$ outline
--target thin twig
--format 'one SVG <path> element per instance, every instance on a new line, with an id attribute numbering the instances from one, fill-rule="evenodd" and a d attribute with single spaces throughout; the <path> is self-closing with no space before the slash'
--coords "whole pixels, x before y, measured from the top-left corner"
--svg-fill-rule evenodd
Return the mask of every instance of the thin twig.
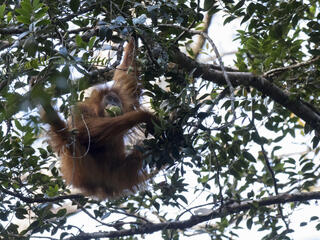
<path id="1" fill-rule="evenodd" d="M 279 195 L 279 190 L 275 173 L 272 168 L 266 151 L 264 147 L 264 144 L 260 141 L 260 143 L 259 143 L 262 153 L 264 161 L 269 172 L 271 176 L 273 182 L 274 190 L 276 195 Z M 282 208 L 280 203 L 278 204 L 277 205 L 279 214 L 286 227 L 287 231 L 289 231 L 290 230 L 289 225 L 284 216 Z M 255 125 L 254 122 L 254 113 L 252 110 L 252 117 L 251 124 L 257 135 L 259 139 L 261 140 L 258 130 Z"/>
<path id="2" fill-rule="evenodd" d="M 143 44 L 147 51 L 148 55 L 153 63 L 154 64 L 158 67 L 160 67 L 158 61 L 157 63 L 156 59 L 154 59 L 152 52 L 147 42 L 142 35 L 138 34 L 137 35 L 141 40 Z"/>
<path id="3" fill-rule="evenodd" d="M 145 222 L 150 224 L 151 222 L 147 219 L 143 217 L 135 215 L 136 214 L 132 214 L 127 212 L 122 212 L 114 209 L 113 211 L 112 209 L 112 212 L 125 215 L 127 216 L 136 218 L 141 220 Z"/>
<path id="4" fill-rule="evenodd" d="M 297 68 L 298 68 L 309 65 L 319 60 L 320 60 L 320 56 L 315 57 L 307 61 L 298 63 L 293 65 L 290 65 L 286 67 L 282 67 L 273 69 L 265 73 L 264 73 L 263 77 L 267 77 L 266 78 L 274 76 L 279 73 L 284 71 L 291 70 Z"/>
<path id="5" fill-rule="evenodd" d="M 78 33 L 87 31 L 92 29 L 96 27 L 94 26 L 90 26 L 92 27 L 83 27 L 75 29 L 74 29 L 67 31 L 69 35 L 70 34 L 78 34 Z"/>
<path id="6" fill-rule="evenodd" d="M 177 37 L 173 43 L 175 46 L 181 38 L 182 38 L 185 33 L 190 31 L 193 26 L 195 22 L 195 20 L 188 26 L 189 27 L 184 30 L 182 31 L 184 32 L 180 33 L 178 37 Z"/>
<path id="7" fill-rule="evenodd" d="M 91 218 L 97 222 L 104 226 L 110 227 L 114 227 L 113 224 L 108 224 L 103 222 L 99 220 L 94 216 L 87 210 L 84 208 L 84 207 L 80 206 L 81 211 L 82 211 L 86 214 Z M 78 202 L 78 206 L 81 204 L 77 201 Z"/>
<path id="8" fill-rule="evenodd" d="M 218 203 L 214 202 L 209 202 L 211 203 L 207 203 L 191 207 L 187 209 L 181 213 L 176 217 L 176 220 L 179 220 L 184 214 L 189 212 L 190 214 L 191 210 L 198 208 L 200 208 L 212 205 L 216 205 Z"/>

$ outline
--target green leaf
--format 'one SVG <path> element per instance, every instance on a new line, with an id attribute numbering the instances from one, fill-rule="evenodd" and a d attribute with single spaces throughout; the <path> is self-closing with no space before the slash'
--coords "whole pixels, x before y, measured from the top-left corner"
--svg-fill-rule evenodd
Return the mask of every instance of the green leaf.
<path id="1" fill-rule="evenodd" d="M 160 204 L 158 202 L 154 201 L 153 204 L 153 205 L 157 210 L 158 212 L 160 208 Z"/>
<path id="2" fill-rule="evenodd" d="M 39 151 L 42 158 L 45 159 L 48 157 L 48 153 L 45 149 L 41 148 L 38 148 L 38 152 Z"/>
<path id="3" fill-rule="evenodd" d="M 243 18 L 240 24 L 241 25 L 246 22 L 251 18 L 251 15 L 247 14 L 246 14 Z"/>
<path id="4" fill-rule="evenodd" d="M 78 34 L 75 39 L 76 43 L 79 48 L 86 48 L 87 45 Z"/>
<path id="5" fill-rule="evenodd" d="M 251 2 L 246 9 L 248 15 L 251 17 L 254 12 L 255 12 L 256 8 L 255 7 L 255 3 Z"/>
<path id="6" fill-rule="evenodd" d="M 27 85 L 25 82 L 19 82 L 21 81 L 17 82 L 14 84 L 14 88 L 16 89 L 24 87 Z"/>
<path id="7" fill-rule="evenodd" d="M 240 0 L 234 7 L 235 10 L 239 9 L 244 5 L 245 1 L 246 0 Z"/>
<path id="8" fill-rule="evenodd" d="M 22 208 L 17 208 L 16 211 L 15 216 L 19 219 L 25 219 L 25 217 L 28 213 L 26 209 Z"/>
<path id="9" fill-rule="evenodd" d="M 263 144 L 263 142 L 260 136 L 255 132 L 254 131 L 251 135 L 253 141 L 258 144 L 261 145 Z"/>
<path id="10" fill-rule="evenodd" d="M 302 167 L 301 171 L 304 172 L 308 171 L 313 169 L 314 165 L 314 163 L 313 162 L 309 162 L 307 163 Z"/>
<path id="11" fill-rule="evenodd" d="M 35 154 L 35 150 L 32 147 L 28 146 L 24 148 L 23 151 L 24 155 L 26 156 L 30 156 L 34 154 Z M 31 138 L 31 135 L 29 138 L 25 138 L 23 143 L 26 144 L 31 144 L 37 139 L 35 138 Z"/>
<path id="12" fill-rule="evenodd" d="M 108 28 L 105 26 L 100 26 L 99 29 L 99 34 L 100 40 L 102 40 L 106 39 L 106 41 L 107 41 L 111 40 L 113 32 L 112 29 Z"/>
<path id="13" fill-rule="evenodd" d="M 199 112 L 197 116 L 197 119 L 198 117 L 201 121 L 202 120 L 206 118 L 211 114 L 207 112 Z"/>
<path id="14" fill-rule="evenodd" d="M 36 25 L 37 26 L 47 26 L 51 24 L 51 21 L 48 19 L 44 19 L 42 20 L 37 22 Z"/>
<path id="15" fill-rule="evenodd" d="M 310 124 L 306 123 L 304 127 L 304 130 L 306 134 L 310 133 L 313 129 Z"/>
<path id="16" fill-rule="evenodd" d="M 56 216 L 59 217 L 64 217 L 62 216 L 66 215 L 67 211 L 64 207 L 63 209 L 61 209 L 57 212 Z"/>
<path id="17" fill-rule="evenodd" d="M 33 35 L 29 36 L 25 41 L 23 47 L 25 49 L 29 56 L 34 57 L 36 53 L 38 45 L 38 43 L 34 37 Z"/>
<path id="18" fill-rule="evenodd" d="M 188 204 L 188 201 L 184 195 L 178 195 L 178 198 L 182 200 L 185 204 Z"/>
<path id="19" fill-rule="evenodd" d="M 205 0 L 204 3 L 204 10 L 206 11 L 210 10 L 211 6 L 212 8 L 215 2 L 215 0 Z"/>
<path id="20" fill-rule="evenodd" d="M 251 229 L 253 224 L 253 220 L 251 218 L 247 220 L 246 224 L 248 229 Z"/>
<path id="21" fill-rule="evenodd" d="M 317 216 L 312 216 L 310 219 L 310 221 L 314 221 L 319 219 L 319 217 Z"/>
<path id="22" fill-rule="evenodd" d="M 36 20 L 40 19 L 46 15 L 48 10 L 48 7 L 43 7 L 43 8 L 36 12 L 35 15 L 34 14 Z"/>
<path id="23" fill-rule="evenodd" d="M 198 178 L 198 182 L 201 183 L 207 183 L 209 179 L 209 175 L 206 175 L 200 178 Z"/>
<path id="24" fill-rule="evenodd" d="M 32 3 L 33 8 L 36 10 L 42 6 L 42 3 L 40 3 L 40 0 L 33 0 Z"/>
<path id="25" fill-rule="evenodd" d="M 307 225 L 307 222 L 301 222 L 300 225 L 302 227 Z"/>
<path id="26" fill-rule="evenodd" d="M 96 39 L 96 36 L 95 36 L 93 37 L 89 40 L 89 41 L 88 45 L 89 49 L 93 49 L 94 44 Z"/>
<path id="27" fill-rule="evenodd" d="M 15 126 L 18 130 L 23 131 L 25 130 L 23 126 L 21 124 L 16 118 L 14 121 L 15 122 Z"/>
<path id="28" fill-rule="evenodd" d="M 31 24 L 30 17 L 31 19 L 31 12 L 28 12 L 27 10 L 20 8 L 21 9 L 16 9 L 16 12 L 20 14 L 20 15 L 17 16 L 17 21 L 28 25 Z"/>
<path id="29" fill-rule="evenodd" d="M 234 16 L 230 16 L 228 17 L 224 20 L 223 25 L 227 25 L 225 24 L 229 23 L 234 20 L 238 18 Z"/>
<path id="30" fill-rule="evenodd" d="M 194 57 L 194 53 L 192 48 L 188 47 L 186 49 L 188 53 L 191 57 Z"/>
<path id="31" fill-rule="evenodd" d="M 22 101 L 24 101 L 24 97 L 19 94 L 15 93 L 13 94 L 9 94 L 7 95 L 6 110 L 5 114 L 6 118 L 10 118 L 21 109 L 20 108 Z"/>
<path id="32" fill-rule="evenodd" d="M 270 35 L 272 38 L 279 39 L 283 36 L 284 32 L 284 25 L 280 23 L 277 23 L 273 25 L 270 31 Z"/>
<path id="33" fill-rule="evenodd" d="M 30 0 L 24 0 L 19 4 L 21 4 L 21 8 L 23 9 L 31 14 L 33 12 L 33 8 L 31 4 Z"/>
<path id="34" fill-rule="evenodd" d="M 256 162 L 256 160 L 252 154 L 246 151 L 244 151 L 243 154 L 244 157 L 251 162 Z"/>
<path id="35" fill-rule="evenodd" d="M 3 3 L 0 7 L 0 18 L 2 19 L 4 17 L 4 13 L 6 5 L 4 4 Z"/>
<path id="36" fill-rule="evenodd" d="M 59 186 L 56 184 L 54 187 L 50 186 L 49 187 L 46 192 L 46 193 L 49 197 L 53 197 L 58 195 Z"/>
<path id="37" fill-rule="evenodd" d="M 80 0 L 71 0 L 69 5 L 71 10 L 75 13 L 78 11 L 80 4 Z"/>
<path id="38" fill-rule="evenodd" d="M 313 145 L 313 149 L 314 149 L 318 146 L 320 139 L 320 137 L 316 136 L 314 136 L 314 138 L 312 140 Z"/>

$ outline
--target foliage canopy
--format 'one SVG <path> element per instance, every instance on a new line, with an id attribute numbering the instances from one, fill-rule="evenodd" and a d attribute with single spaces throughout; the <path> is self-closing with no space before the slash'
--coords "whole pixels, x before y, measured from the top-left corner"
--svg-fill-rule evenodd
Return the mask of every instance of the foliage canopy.
<path id="1" fill-rule="evenodd" d="M 320 198 L 320 192 L 316 191 L 319 175 L 320 106 L 320 1 L 232 0 L 178 0 L 160 1 L 102 0 L 96 1 L 0 0 L 0 213 L 0 236 L 6 239 L 28 239 L 45 234 L 58 239 L 85 239 L 107 237 L 133 239 L 137 235 L 161 231 L 162 239 L 178 239 L 184 234 L 204 233 L 211 239 L 236 239 L 238 227 L 252 228 L 254 224 L 265 233 L 265 239 L 291 239 L 293 230 L 288 216 L 299 206 Z M 43 138 L 44 127 L 39 118 L 38 103 L 52 101 L 66 118 L 71 106 L 84 97 L 82 90 L 94 85 L 112 80 L 112 72 L 121 60 L 123 45 L 132 33 L 139 39 L 138 60 L 140 64 L 141 80 L 150 107 L 160 119 L 156 137 L 144 140 L 145 164 L 163 169 L 146 190 L 115 200 L 100 201 L 70 193 L 70 187 L 66 187 L 59 174 L 59 161 Z M 225 54 L 215 47 L 215 40 L 220 33 L 215 32 L 215 20 L 218 15 L 223 17 L 225 26 L 238 21 L 242 26 L 236 31 L 239 48 L 235 54 L 234 66 L 226 67 L 222 63 Z M 75 226 L 66 221 L 76 212 L 82 212 L 102 227 L 97 231 L 82 231 L 80 226 Z M 281 150 L 293 139 L 306 148 L 303 152 Z M 316 215 L 309 220 L 316 223 L 315 231 L 320 230 L 320 218 Z M 201 54 L 214 58 L 213 62 L 201 62 Z M 196 43 L 201 43 L 199 48 L 195 48 Z"/>

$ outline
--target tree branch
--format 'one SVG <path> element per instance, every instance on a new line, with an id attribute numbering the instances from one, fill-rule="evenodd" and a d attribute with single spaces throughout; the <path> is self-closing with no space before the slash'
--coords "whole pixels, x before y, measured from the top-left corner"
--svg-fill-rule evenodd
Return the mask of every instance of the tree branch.
<path id="1" fill-rule="evenodd" d="M 138 234 L 148 234 L 156 232 L 165 229 L 169 230 L 170 229 L 185 229 L 190 228 L 202 222 L 208 221 L 214 219 L 223 217 L 251 209 L 257 207 L 257 208 L 276 204 L 294 202 L 300 202 L 304 201 L 320 199 L 320 192 L 302 192 L 304 193 L 288 194 L 281 194 L 277 196 L 273 196 L 259 200 L 252 200 L 239 203 L 236 202 L 231 204 L 225 205 L 217 209 L 213 210 L 208 214 L 204 215 L 195 215 L 191 216 L 188 220 L 180 221 L 175 221 L 153 224 L 144 224 L 136 228 L 128 229 L 117 231 L 100 232 L 90 233 L 81 233 L 78 235 L 66 239 L 68 240 L 84 240 L 94 238 L 96 239 L 101 238 L 113 238 L 127 236 L 132 236 Z"/>
<path id="2" fill-rule="evenodd" d="M 63 200 L 68 199 L 72 200 L 73 199 L 80 199 L 85 198 L 81 195 L 79 195 L 75 194 L 71 195 L 59 196 L 50 198 L 42 197 L 44 198 L 36 197 L 32 198 L 30 197 L 26 197 L 19 193 L 10 191 L 11 190 L 4 189 L 1 185 L 0 187 L 0 191 L 6 194 L 17 198 L 26 203 L 41 203 L 54 202 Z"/>
<path id="3" fill-rule="evenodd" d="M 10 27 L 8 28 L 0 28 L 0 34 L 7 35 L 20 34 L 28 30 L 24 29 L 26 28 L 20 27 L 22 28 L 14 27 Z"/>
<path id="4" fill-rule="evenodd" d="M 257 76 L 251 73 L 247 72 L 228 72 L 227 74 L 233 86 L 238 86 L 240 85 L 253 87 L 265 95 L 268 96 L 276 102 L 286 108 L 292 112 L 297 116 L 302 119 L 308 124 L 315 130 L 320 132 L 320 114 L 318 110 L 314 107 L 308 103 L 300 99 L 298 99 L 289 94 L 285 92 L 274 84 L 269 81 L 265 78 L 261 76 Z M 187 71 L 193 71 L 193 77 L 201 77 L 206 80 L 211 81 L 219 85 L 225 85 L 227 84 L 225 80 L 224 75 L 222 71 L 212 69 L 212 65 L 199 63 L 184 54 L 178 50 L 180 49 L 174 48 L 170 54 L 171 60 L 175 63 L 181 68 Z"/>
<path id="5" fill-rule="evenodd" d="M 319 60 L 320 58 L 320 56 L 315 57 L 307 61 L 298 63 L 296 64 L 284 67 L 276 68 L 269 71 L 263 74 L 264 77 L 271 77 L 276 75 L 284 71 L 291 70 L 297 68 L 298 68 L 309 65 Z"/>

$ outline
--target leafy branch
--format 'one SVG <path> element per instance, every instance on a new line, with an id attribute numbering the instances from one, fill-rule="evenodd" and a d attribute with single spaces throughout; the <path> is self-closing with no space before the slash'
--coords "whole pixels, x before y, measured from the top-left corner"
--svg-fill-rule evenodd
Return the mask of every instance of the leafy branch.
<path id="1" fill-rule="evenodd" d="M 138 234 L 148 234 L 163 230 L 164 229 L 168 230 L 173 229 L 173 230 L 190 228 L 200 223 L 214 219 L 219 218 L 225 217 L 229 215 L 246 211 L 253 208 L 258 209 L 261 207 L 284 203 L 297 202 L 320 199 L 320 192 L 302 192 L 304 193 L 286 194 L 282 194 L 275 196 L 273 196 L 259 200 L 253 200 L 241 202 L 235 202 L 230 204 L 226 204 L 217 209 L 212 210 L 209 214 L 201 215 L 192 215 L 189 219 L 181 221 L 177 221 L 165 222 L 153 224 L 147 223 L 135 228 L 127 229 L 116 231 L 101 232 L 87 233 L 80 233 L 79 235 L 67 238 L 67 240 L 83 240 L 95 238 L 95 239 L 102 238 L 112 238 L 128 236 L 132 236 Z"/>
<path id="2" fill-rule="evenodd" d="M 74 194 L 61 196 L 53 197 L 49 198 L 45 197 L 27 197 L 17 192 L 14 192 L 6 189 L 1 186 L 0 187 L 0 191 L 6 194 L 17 198 L 26 203 L 42 203 L 55 202 L 64 200 L 68 199 L 72 200 L 73 199 L 82 199 L 85 198 L 81 195 Z"/>
<path id="3" fill-rule="evenodd" d="M 252 73 L 246 72 L 226 72 L 233 86 L 248 86 L 252 87 L 256 89 L 265 95 L 268 96 L 276 102 L 286 108 L 292 112 L 297 116 L 302 119 L 314 129 L 318 132 L 320 132 L 320 113 L 315 107 L 308 103 L 286 92 L 262 76 L 258 76 Z M 189 71 L 193 71 L 194 77 L 201 77 L 206 80 L 211 81 L 217 84 L 222 86 L 227 84 L 224 75 L 223 71 L 213 69 L 212 65 L 199 63 L 187 56 L 176 48 L 174 48 L 171 53 L 171 57 L 172 61 L 178 65 L 182 69 Z"/>

